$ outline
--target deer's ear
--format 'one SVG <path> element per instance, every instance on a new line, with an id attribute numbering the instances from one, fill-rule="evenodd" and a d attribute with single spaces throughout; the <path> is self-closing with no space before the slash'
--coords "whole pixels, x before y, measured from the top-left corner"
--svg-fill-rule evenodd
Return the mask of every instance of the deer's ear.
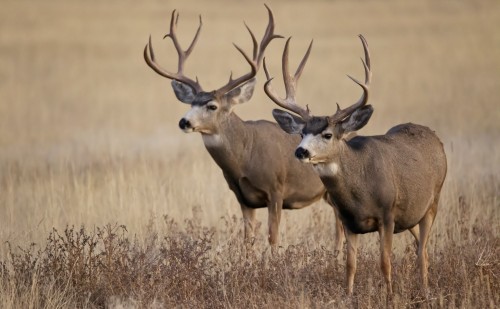
<path id="1" fill-rule="evenodd" d="M 355 111 L 345 120 L 341 124 L 342 130 L 344 134 L 351 132 L 356 131 L 362 128 L 366 125 L 370 118 L 374 110 L 371 105 L 367 105 L 360 108 Z"/>
<path id="2" fill-rule="evenodd" d="M 290 134 L 297 134 L 301 133 L 306 123 L 301 118 L 291 114 L 285 111 L 277 109 L 274 109 L 272 112 L 273 116 L 281 128 L 286 132 Z"/>
<path id="3" fill-rule="evenodd" d="M 178 100 L 184 103 L 190 104 L 194 101 L 196 94 L 193 88 L 190 86 L 184 83 L 174 80 L 172 80 L 171 84 L 175 94 Z"/>
<path id="4" fill-rule="evenodd" d="M 252 79 L 236 88 L 224 94 L 224 99 L 229 103 L 233 105 L 240 104 L 244 103 L 251 99 L 252 95 L 253 95 L 254 89 L 256 83 L 256 79 L 252 77 Z"/>

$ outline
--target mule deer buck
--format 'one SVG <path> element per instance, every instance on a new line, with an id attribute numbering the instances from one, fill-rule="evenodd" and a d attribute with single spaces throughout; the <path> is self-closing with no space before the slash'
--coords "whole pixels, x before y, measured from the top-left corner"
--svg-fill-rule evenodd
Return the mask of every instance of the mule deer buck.
<path id="1" fill-rule="evenodd" d="M 447 171 L 446 156 L 441 142 L 433 131 L 426 127 L 410 123 L 398 125 L 392 128 L 384 135 L 347 138 L 348 134 L 364 127 L 372 115 L 373 109 L 371 105 L 367 105 L 371 78 L 370 56 L 366 40 L 360 35 L 364 50 L 365 60 L 362 59 L 365 72 L 365 82 L 361 83 L 353 77 L 348 76 L 364 90 L 361 98 L 354 104 L 342 110 L 338 105 L 335 115 L 322 117 L 312 116 L 308 107 L 304 108 L 297 104 L 295 97 L 297 76 L 290 76 L 288 65 L 288 51 L 290 39 L 286 43 L 282 60 L 282 67 L 286 92 L 286 99 L 280 98 L 271 86 L 271 80 L 264 59 L 264 67 L 268 81 L 265 84 L 265 92 L 274 103 L 298 115 L 277 109 L 273 110 L 274 117 L 283 130 L 291 134 L 302 134 L 302 139 L 295 151 L 295 156 L 302 162 L 311 164 L 319 175 L 338 210 L 340 217 L 345 229 L 347 242 L 347 271 L 346 281 L 348 293 L 352 295 L 359 234 L 378 232 L 380 237 L 380 255 L 382 272 L 385 279 L 388 295 L 392 294 L 390 253 L 392 245 L 393 234 L 408 230 L 413 234 L 418 244 L 417 257 L 423 288 L 427 292 L 428 257 L 426 247 L 431 227 L 436 215 L 440 193 Z M 300 72 L 303 68 L 309 55 L 311 44 L 299 67 Z"/>
<path id="2" fill-rule="evenodd" d="M 145 61 L 155 72 L 171 80 L 173 89 L 178 100 L 191 105 L 190 109 L 179 122 L 179 126 L 185 133 L 194 132 L 201 133 L 205 147 L 217 165 L 221 168 L 225 179 L 239 202 L 244 220 L 245 239 L 248 247 L 253 242 L 255 226 L 255 208 L 268 207 L 268 239 L 274 251 L 278 242 L 278 231 L 282 209 L 300 209 L 317 201 L 323 197 L 329 202 L 323 183 L 311 167 L 303 165 L 293 157 L 293 150 L 299 141 L 298 137 L 286 134 L 274 123 L 262 120 L 256 121 L 243 121 L 232 111 L 236 106 L 249 100 L 253 93 L 256 74 L 260 67 L 266 47 L 274 39 L 283 37 L 274 33 L 274 18 L 271 10 L 267 7 L 269 18 L 267 28 L 259 46 L 252 31 L 247 27 L 253 42 L 253 55 L 251 59 L 239 46 L 235 45 L 236 49 L 241 53 L 250 66 L 251 71 L 235 79 L 231 76 L 227 84 L 216 90 L 208 92 L 203 91 L 198 79 L 194 80 L 183 74 L 184 63 L 192 51 L 200 32 L 202 24 L 200 16 L 200 25 L 192 42 L 187 50 L 183 51 L 179 44 L 176 34 L 177 14 L 173 11 L 170 24 L 170 33 L 165 36 L 171 38 L 178 54 L 178 73 L 171 73 L 162 68 L 156 63 L 150 36 L 144 51 Z M 343 227 L 336 216 L 336 251 L 340 250 L 343 243 Z"/>

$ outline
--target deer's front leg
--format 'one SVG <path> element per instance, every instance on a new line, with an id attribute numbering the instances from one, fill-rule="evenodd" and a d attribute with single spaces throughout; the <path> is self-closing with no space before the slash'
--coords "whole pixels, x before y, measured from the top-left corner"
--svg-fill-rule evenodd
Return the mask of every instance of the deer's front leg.
<path id="1" fill-rule="evenodd" d="M 242 204 L 241 203 L 241 208 L 243 217 L 244 225 L 244 238 L 247 249 L 249 249 L 253 246 L 255 239 L 255 229 L 256 225 L 255 218 L 255 209 L 251 208 L 248 207 Z"/>
<path id="2" fill-rule="evenodd" d="M 392 291 L 391 268 L 391 260 L 392 242 L 394 230 L 394 221 L 392 218 L 387 220 L 379 227 L 380 243 L 380 247 L 381 269 L 386 283 L 388 298 L 392 297 Z"/>
<path id="3" fill-rule="evenodd" d="M 340 215 L 338 209 L 335 204 L 332 200 L 329 194 L 327 194 L 324 198 L 327 203 L 331 206 L 334 212 L 335 216 L 335 250 L 334 252 L 335 256 L 339 256 L 338 255 L 342 250 L 345 237 L 344 227 L 342 222 L 340 218 Z"/>
<path id="4" fill-rule="evenodd" d="M 354 278 L 357 266 L 357 252 L 359 235 L 352 233 L 347 227 L 344 229 L 345 233 L 347 246 L 346 270 L 346 280 L 348 295 L 352 295 L 353 293 Z"/>
<path id="5" fill-rule="evenodd" d="M 335 216 L 335 255 L 338 256 L 338 255 L 342 250 L 345 236 L 344 227 L 342 222 L 340 219 L 340 215 L 337 210 L 335 206 L 332 206 L 334 210 Z"/>
<path id="6" fill-rule="evenodd" d="M 281 218 L 281 214 L 283 203 L 282 196 L 279 194 L 273 194 L 270 199 L 268 206 L 268 230 L 269 234 L 268 239 L 270 244 L 272 248 L 273 254 L 276 250 L 279 239 L 279 226 Z"/>

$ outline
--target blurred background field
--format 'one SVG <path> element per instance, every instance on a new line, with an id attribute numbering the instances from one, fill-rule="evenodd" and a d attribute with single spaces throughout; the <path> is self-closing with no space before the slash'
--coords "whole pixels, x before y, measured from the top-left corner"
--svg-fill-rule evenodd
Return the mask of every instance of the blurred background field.
<path id="1" fill-rule="evenodd" d="M 182 133 L 176 124 L 189 107 L 177 101 L 167 80 L 157 75 L 146 66 L 142 57 L 143 49 L 151 33 L 158 61 L 166 68 L 175 68 L 177 59 L 171 42 L 161 39 L 167 31 L 171 10 L 178 9 L 180 13 L 178 32 L 184 46 L 189 43 L 198 25 L 198 14 L 202 15 L 204 24 L 199 42 L 187 63 L 187 75 L 198 76 L 205 90 L 211 90 L 226 82 L 231 70 L 237 75 L 246 72 L 247 66 L 231 42 L 250 49 L 250 42 L 243 20 L 261 37 L 268 19 L 263 4 L 250 1 L 14 1 L 0 0 L 0 260 L 7 260 L 8 252 L 5 242 L 22 246 L 31 243 L 44 244 L 52 228 L 64 229 L 67 225 L 94 227 L 110 223 L 124 224 L 130 234 L 144 237 L 152 229 L 160 233 L 165 230 L 165 214 L 187 231 L 186 220 L 215 230 L 214 244 L 225 244 L 241 236 L 240 210 L 221 173 L 205 150 L 200 135 Z M 470 254 L 479 258 L 483 246 L 493 250 L 494 277 L 498 286 L 499 267 L 500 195 L 500 2 L 496 1 L 267 1 L 276 16 L 276 33 L 293 37 L 290 56 L 294 66 L 301 59 L 310 40 L 314 39 L 313 51 L 300 82 L 298 98 L 316 114 L 334 113 L 336 101 L 343 107 L 360 97 L 359 89 L 346 75 L 362 76 L 360 32 L 367 38 L 372 56 L 373 79 L 371 103 L 376 110 L 370 122 L 359 134 L 381 134 L 398 123 L 413 122 L 430 126 L 441 137 L 448 155 L 448 173 L 430 242 L 431 266 L 449 243 L 461 244 L 480 243 L 484 245 L 470 248 Z M 286 212 L 281 227 L 283 249 L 294 244 L 308 247 L 333 249 L 333 213 L 326 204 L 321 203 L 303 210 Z M 271 119 L 272 103 L 262 91 L 264 73 L 260 72 L 254 98 L 235 110 L 242 119 Z M 280 62 L 284 41 L 275 40 L 266 51 L 266 58 L 278 89 L 282 90 Z M 257 215 L 262 224 L 257 245 L 258 250 L 265 251 L 266 210 L 260 210 Z M 376 256 L 378 245 L 377 235 L 367 235 L 361 239 L 365 251 Z M 395 237 L 396 261 L 411 240 L 408 234 Z M 476 227 L 488 228 L 490 237 L 485 239 Z M 487 304 L 498 302 L 500 297 L 497 291 Z M 377 263 L 370 266 L 379 281 Z M 229 234 L 227 224 L 237 229 Z"/>

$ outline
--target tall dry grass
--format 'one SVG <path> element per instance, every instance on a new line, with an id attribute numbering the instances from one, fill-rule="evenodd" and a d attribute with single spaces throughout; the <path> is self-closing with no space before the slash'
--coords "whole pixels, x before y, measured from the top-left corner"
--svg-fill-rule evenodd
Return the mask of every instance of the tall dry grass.
<path id="1" fill-rule="evenodd" d="M 188 74 L 198 75 L 205 89 L 215 88 L 226 80 L 230 70 L 241 73 L 248 69 L 230 42 L 251 47 L 242 20 L 262 34 L 267 19 L 263 5 L 246 2 L 137 2 L 63 1 L 38 1 L 2 1 L 0 20 L 0 307 L 64 308 L 73 307 L 348 307 L 365 308 L 386 306 L 378 266 L 378 236 L 363 235 L 356 284 L 357 292 L 353 298 L 346 298 L 343 287 L 344 269 L 342 259 L 333 259 L 333 214 L 327 205 L 321 203 L 303 210 L 286 212 L 281 226 L 282 252 L 278 257 L 270 258 L 265 240 L 266 210 L 257 212 L 262 224 L 253 256 L 247 258 L 241 244 L 242 233 L 239 209 L 219 170 L 205 151 L 199 136 L 182 134 L 176 124 L 188 107 L 177 102 L 167 81 L 152 73 L 142 60 L 142 50 L 151 32 L 160 62 L 167 67 L 175 66 L 172 47 L 162 41 L 172 8 L 181 11 L 179 33 L 185 45 L 196 29 L 198 13 L 204 16 L 202 36 L 188 64 Z M 360 91 L 344 74 L 362 75 L 361 46 L 355 35 L 362 33 L 367 37 L 372 54 L 374 75 L 372 103 L 376 112 L 362 134 L 381 134 L 397 123 L 412 121 L 435 128 L 446 147 L 449 169 L 429 246 L 432 296 L 424 303 L 419 292 L 411 236 L 402 233 L 395 237 L 393 257 L 396 307 L 417 307 L 430 304 L 436 307 L 497 307 L 500 303 L 499 263 L 500 249 L 500 142 L 500 73 L 500 5 L 495 1 L 422 1 L 413 3 L 365 1 L 325 1 L 301 2 L 269 1 L 276 17 L 278 34 L 293 35 L 291 58 L 298 62 L 311 38 L 315 39 L 313 52 L 301 80 L 299 98 L 320 115 L 332 112 L 337 101 L 344 106 L 358 97 Z M 271 103 L 258 88 L 252 101 L 235 110 L 244 119 L 270 118 Z M 266 52 L 271 71 L 278 75 L 283 42 L 274 42 Z"/>

